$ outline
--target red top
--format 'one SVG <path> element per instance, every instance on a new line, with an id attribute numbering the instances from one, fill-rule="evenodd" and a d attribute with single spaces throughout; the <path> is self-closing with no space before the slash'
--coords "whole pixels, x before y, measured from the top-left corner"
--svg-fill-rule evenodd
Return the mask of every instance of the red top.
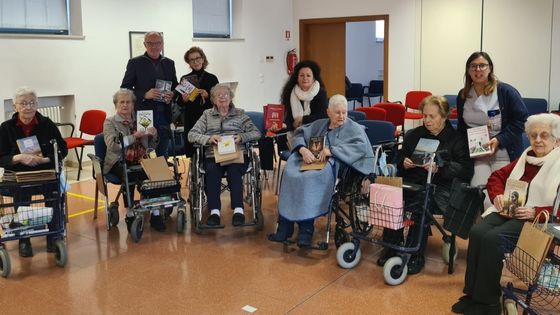
<path id="1" fill-rule="evenodd" d="M 38 125 L 38 121 L 35 115 L 32 120 L 31 120 L 29 124 L 25 124 L 18 118 L 17 123 L 16 121 L 16 126 L 22 128 L 23 133 L 25 137 L 28 137 L 35 126 Z"/>

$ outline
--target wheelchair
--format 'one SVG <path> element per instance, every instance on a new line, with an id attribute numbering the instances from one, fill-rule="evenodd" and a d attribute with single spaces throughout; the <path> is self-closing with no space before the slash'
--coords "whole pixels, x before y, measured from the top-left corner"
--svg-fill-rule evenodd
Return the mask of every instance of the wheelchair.
<path id="1" fill-rule="evenodd" d="M 195 145 L 195 153 L 191 159 L 189 170 L 189 193 L 188 202 L 190 206 L 191 222 L 192 230 L 199 235 L 203 230 L 224 228 L 223 224 L 212 226 L 205 224 L 205 219 L 208 214 L 207 203 L 207 196 L 205 190 L 205 158 L 205 151 L 209 146 Z M 264 226 L 264 220 L 262 210 L 261 166 L 258 153 L 253 149 L 257 147 L 257 142 L 249 142 L 244 145 L 246 149 L 244 158 L 248 159 L 248 166 L 243 178 L 243 200 L 251 209 L 251 215 L 247 215 L 247 211 L 245 211 L 246 216 L 251 220 L 241 226 L 255 226 L 256 230 L 261 231 Z M 228 186 L 222 183 L 221 192 L 228 190 Z"/>

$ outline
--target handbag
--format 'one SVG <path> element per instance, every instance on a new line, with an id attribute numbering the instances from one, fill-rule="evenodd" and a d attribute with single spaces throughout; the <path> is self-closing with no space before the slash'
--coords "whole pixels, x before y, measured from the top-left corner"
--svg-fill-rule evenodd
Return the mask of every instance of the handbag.
<path id="1" fill-rule="evenodd" d="M 541 211 L 535 218 L 532 223 L 526 222 L 524 224 L 516 246 L 512 254 L 513 261 L 519 261 L 524 265 L 521 280 L 531 284 L 535 282 L 539 274 L 542 265 L 548 251 L 553 238 L 553 235 L 546 232 L 549 218 L 549 214 L 545 211 Z M 539 219 L 543 214 L 545 217 L 545 221 L 542 225 L 538 226 Z"/>
<path id="2" fill-rule="evenodd" d="M 468 239 L 468 235 L 476 219 L 482 211 L 484 207 L 484 201 L 485 195 L 481 189 L 477 187 L 472 187 L 467 184 L 462 182 L 458 179 L 454 179 L 451 187 L 449 201 L 447 209 L 444 213 L 444 220 L 443 227 L 447 230 L 463 239 Z"/>
<path id="3" fill-rule="evenodd" d="M 403 228 L 403 192 L 402 187 L 397 187 L 395 186 L 375 183 L 370 185 L 370 203 L 371 219 L 370 223 L 373 225 L 396 230 Z"/>
<path id="4" fill-rule="evenodd" d="M 127 163 L 132 165 L 136 165 L 140 164 L 141 160 L 145 157 L 147 152 L 146 149 L 141 142 L 137 140 L 134 143 L 127 147 L 125 154 L 125 159 Z"/>

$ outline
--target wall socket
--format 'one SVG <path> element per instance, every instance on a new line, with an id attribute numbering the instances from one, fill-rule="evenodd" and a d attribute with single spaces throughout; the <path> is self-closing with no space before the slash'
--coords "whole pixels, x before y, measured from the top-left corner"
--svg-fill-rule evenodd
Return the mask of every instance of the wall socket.
<path id="1" fill-rule="evenodd" d="M 265 56 L 265 60 L 267 63 L 271 63 L 274 62 L 274 56 Z"/>

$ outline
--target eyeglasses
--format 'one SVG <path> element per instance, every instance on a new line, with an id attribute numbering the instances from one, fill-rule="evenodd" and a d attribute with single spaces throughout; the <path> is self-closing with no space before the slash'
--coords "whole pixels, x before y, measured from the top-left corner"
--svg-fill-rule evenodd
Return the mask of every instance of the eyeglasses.
<path id="1" fill-rule="evenodd" d="M 35 101 L 23 101 L 15 104 L 18 105 L 24 108 L 26 107 L 33 108 L 37 106 L 37 102 Z"/>
<path id="2" fill-rule="evenodd" d="M 204 59 L 200 56 L 198 57 L 197 57 L 189 59 L 188 60 L 189 63 L 194 62 L 198 62 Z"/>
<path id="3" fill-rule="evenodd" d="M 230 98 L 230 94 L 228 93 L 219 93 L 221 94 L 216 94 L 215 97 L 218 98 L 224 98 L 228 99 Z"/>
<path id="4" fill-rule="evenodd" d="M 489 64 L 470 64 L 469 66 L 469 70 L 478 70 L 482 71 L 486 70 L 489 66 Z"/>
<path id="5" fill-rule="evenodd" d="M 539 137 L 542 141 L 546 141 L 550 138 L 554 138 L 553 137 L 550 133 L 546 132 L 541 132 L 543 133 L 531 133 L 528 135 L 531 140 L 537 140 Z"/>
<path id="6" fill-rule="evenodd" d="M 155 47 L 163 45 L 162 44 L 162 42 L 145 42 L 146 45 L 151 47 Z"/>

